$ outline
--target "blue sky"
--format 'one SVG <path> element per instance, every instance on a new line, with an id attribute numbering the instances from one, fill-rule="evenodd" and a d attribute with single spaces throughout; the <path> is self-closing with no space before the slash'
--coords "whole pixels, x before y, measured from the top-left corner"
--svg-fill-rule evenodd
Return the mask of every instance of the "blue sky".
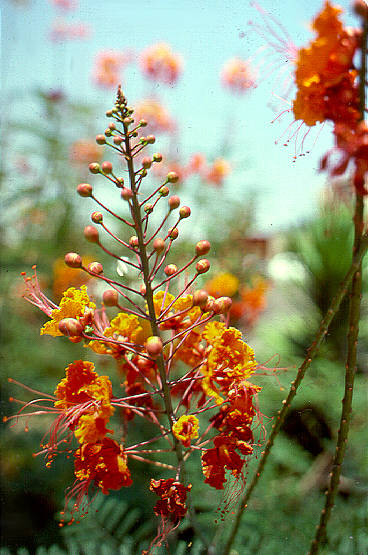
<path id="1" fill-rule="evenodd" d="M 232 154 L 235 170 L 224 191 L 224 199 L 236 196 L 241 198 L 243 192 L 255 191 L 258 197 L 257 226 L 259 231 L 268 232 L 302 220 L 316 210 L 319 194 L 326 179 L 317 173 L 319 157 L 330 145 L 331 138 L 329 128 L 324 129 L 310 154 L 292 163 L 293 148 L 274 143 L 292 121 L 287 117 L 271 125 L 271 120 L 278 114 L 269 106 L 276 103 L 273 93 L 282 95 L 282 79 L 274 81 L 259 51 L 263 41 L 248 24 L 249 20 L 260 22 L 260 14 L 245 0 L 143 0 L 136 2 L 121 0 L 79 0 L 79 9 L 66 15 L 69 21 L 86 23 L 92 27 L 91 40 L 52 44 L 47 37 L 51 23 L 59 12 L 46 0 L 4 0 L 2 10 L 2 85 L 4 102 L 15 94 L 22 94 L 34 89 L 64 89 L 73 99 L 101 106 L 102 113 L 96 113 L 96 121 L 101 121 L 101 131 L 105 126 L 103 112 L 112 105 L 113 91 L 98 89 L 91 83 L 91 72 L 95 53 L 106 48 L 121 50 L 132 49 L 138 51 L 157 41 L 167 42 L 185 58 L 185 70 L 176 87 L 153 86 L 143 79 L 136 65 L 126 68 L 122 82 L 130 104 L 153 91 L 163 100 L 179 122 L 181 131 L 180 150 L 185 158 L 192 152 L 200 150 L 211 156 L 219 155 L 227 133 L 233 143 Z M 314 0 L 296 2 L 292 0 L 264 0 L 261 5 L 284 25 L 297 45 L 305 44 L 312 35 L 307 24 L 321 8 L 322 2 Z M 261 77 L 259 86 L 246 96 L 236 97 L 224 90 L 218 77 L 224 62 L 235 55 L 246 59 L 255 55 L 255 65 Z M 345 21 L 352 25 L 356 22 L 350 12 L 350 4 L 345 0 L 339 4 L 345 9 Z M 286 104 L 280 101 L 279 110 Z"/>

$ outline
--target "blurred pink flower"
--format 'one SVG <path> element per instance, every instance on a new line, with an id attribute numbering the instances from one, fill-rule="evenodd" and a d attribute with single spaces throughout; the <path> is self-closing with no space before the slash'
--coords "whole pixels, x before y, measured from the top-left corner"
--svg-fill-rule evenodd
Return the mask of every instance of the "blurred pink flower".
<path id="1" fill-rule="evenodd" d="M 182 70 L 183 64 L 182 57 L 178 54 L 173 52 L 169 44 L 163 43 L 157 43 L 146 48 L 141 54 L 140 63 L 142 70 L 146 77 L 169 84 L 173 84 L 177 81 Z"/>
<path id="2" fill-rule="evenodd" d="M 110 50 L 105 50 L 99 52 L 96 56 L 93 71 L 93 80 L 99 87 L 111 88 L 115 87 L 121 79 L 121 72 L 125 65 L 131 61 L 132 57 L 132 52 L 125 52 Z"/>
<path id="3" fill-rule="evenodd" d="M 94 142 L 88 139 L 81 139 L 76 141 L 71 145 L 69 153 L 69 158 L 73 163 L 80 164 L 89 164 L 91 160 L 100 161 L 102 154 L 101 148 Z"/>
<path id="4" fill-rule="evenodd" d="M 65 11 L 75 10 L 78 6 L 78 4 L 77 0 L 50 0 L 51 4 L 52 4 L 57 8 L 61 9 Z"/>
<path id="5" fill-rule="evenodd" d="M 249 62 L 236 57 L 234 57 L 226 62 L 223 67 L 221 73 L 221 79 L 223 84 L 233 92 L 242 94 L 252 88 L 256 88 L 256 78 L 250 66 Z"/>
<path id="6" fill-rule="evenodd" d="M 151 98 L 147 98 L 138 103 L 135 108 L 134 118 L 136 122 L 142 119 L 146 120 L 150 132 L 169 132 L 175 130 L 176 124 L 167 110 L 158 100 Z"/>
<path id="7" fill-rule="evenodd" d="M 68 40 L 85 40 L 90 38 L 91 32 L 91 27 L 83 23 L 70 23 L 60 17 L 53 22 L 49 35 L 50 40 L 54 42 L 62 42 Z"/>

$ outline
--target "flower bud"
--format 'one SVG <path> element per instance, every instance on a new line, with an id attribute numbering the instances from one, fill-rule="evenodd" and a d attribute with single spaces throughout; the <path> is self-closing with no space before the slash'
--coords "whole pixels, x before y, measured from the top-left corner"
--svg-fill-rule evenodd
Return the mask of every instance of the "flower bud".
<path id="1" fill-rule="evenodd" d="M 177 239 L 179 232 L 177 228 L 175 227 L 170 227 L 168 231 L 170 239 L 173 240 Z"/>
<path id="2" fill-rule="evenodd" d="M 161 153 L 155 153 L 152 158 L 154 162 L 158 162 L 157 163 L 161 162 L 163 158 Z"/>
<path id="3" fill-rule="evenodd" d="M 129 240 L 129 245 L 134 248 L 138 248 L 139 244 L 139 241 L 137 236 L 131 236 Z"/>
<path id="4" fill-rule="evenodd" d="M 119 136 L 114 136 L 113 141 L 114 144 L 120 146 L 123 141 L 123 137 Z"/>
<path id="5" fill-rule="evenodd" d="M 103 221 L 103 217 L 102 213 L 96 211 L 91 214 L 91 219 L 94 223 L 98 224 L 101 224 Z"/>
<path id="6" fill-rule="evenodd" d="M 111 174 L 112 172 L 113 167 L 111 163 L 112 162 L 104 161 L 101 166 L 102 171 L 106 174 Z"/>
<path id="7" fill-rule="evenodd" d="M 149 144 L 154 144 L 156 140 L 155 136 L 153 135 L 148 135 L 146 138 L 146 142 Z"/>
<path id="8" fill-rule="evenodd" d="M 139 123 L 140 127 L 144 127 L 148 125 L 146 124 L 148 124 L 146 120 L 142 119 L 139 121 Z"/>
<path id="9" fill-rule="evenodd" d="M 196 255 L 199 256 L 203 256 L 207 254 L 210 250 L 211 246 L 209 241 L 207 240 L 202 240 L 198 242 L 197 243 L 195 248 L 196 252 Z"/>
<path id="10" fill-rule="evenodd" d="M 106 117 L 112 117 L 113 113 L 112 110 L 108 110 L 107 112 L 106 110 Z"/>
<path id="11" fill-rule="evenodd" d="M 211 296 L 209 296 L 206 305 L 201 309 L 205 312 L 209 312 L 213 311 L 213 307 L 215 300 L 215 298 Z"/>
<path id="12" fill-rule="evenodd" d="M 89 184 L 86 183 L 82 183 L 77 186 L 77 193 L 82 197 L 91 197 L 92 195 L 92 186 Z"/>
<path id="13" fill-rule="evenodd" d="M 111 130 L 116 130 L 116 124 L 114 122 L 110 122 L 112 123 L 109 123 L 108 128 Z"/>
<path id="14" fill-rule="evenodd" d="M 146 344 L 146 350 L 149 355 L 153 358 L 157 358 L 162 352 L 163 346 L 161 338 L 157 336 L 152 336 L 147 339 Z"/>
<path id="15" fill-rule="evenodd" d="M 65 254 L 64 261 L 67 266 L 73 268 L 80 268 L 82 264 L 82 259 L 80 255 L 76 253 L 72 252 L 68 252 L 70 253 Z"/>
<path id="16" fill-rule="evenodd" d="M 103 267 L 101 263 L 97 262 L 92 262 L 87 267 L 89 271 L 95 274 L 97 274 L 99 275 L 103 273 Z"/>
<path id="17" fill-rule="evenodd" d="M 153 204 L 149 203 L 147 203 L 144 207 L 144 211 L 147 215 L 148 214 L 152 213 L 153 209 Z"/>
<path id="18" fill-rule="evenodd" d="M 155 252 L 160 253 L 165 249 L 165 243 L 163 239 L 161 238 L 156 238 L 153 243 L 153 247 L 155 251 Z"/>
<path id="19" fill-rule="evenodd" d="M 84 228 L 84 235 L 86 239 L 90 242 L 94 243 L 98 243 L 99 241 L 99 234 L 98 229 L 93 226 L 89 225 Z"/>
<path id="20" fill-rule="evenodd" d="M 96 174 L 100 173 L 100 165 L 98 163 L 94 162 L 94 163 L 89 164 L 89 171 L 94 174 Z"/>
<path id="21" fill-rule="evenodd" d="M 206 259 L 202 259 L 198 261 L 196 265 L 196 269 L 198 273 L 199 274 L 206 273 L 210 268 L 210 262 Z"/>
<path id="22" fill-rule="evenodd" d="M 173 172 L 169 172 L 167 176 L 167 181 L 171 183 L 175 183 L 178 182 L 179 178 L 178 174 L 177 173 L 172 171 Z"/>
<path id="23" fill-rule="evenodd" d="M 179 207 L 180 203 L 180 198 L 176 195 L 174 195 L 169 198 L 168 202 L 170 210 L 173 210 Z"/>
<path id="24" fill-rule="evenodd" d="M 200 289 L 202 290 L 198 290 L 194 291 L 193 298 L 193 306 L 198 306 L 202 308 L 205 307 L 209 296 L 206 290 Z"/>
<path id="25" fill-rule="evenodd" d="M 105 305 L 110 307 L 119 305 L 118 304 L 118 292 L 113 289 L 109 289 L 103 292 L 102 298 L 103 302 Z"/>
<path id="26" fill-rule="evenodd" d="M 171 276 L 177 272 L 178 270 L 177 266 L 174 264 L 169 264 L 164 268 L 164 272 L 167 276 Z"/>
<path id="27" fill-rule="evenodd" d="M 127 126 L 128 126 L 134 122 L 134 119 L 130 117 L 126 117 L 125 119 L 124 117 L 123 123 Z"/>
<path id="28" fill-rule="evenodd" d="M 59 322 L 58 327 L 59 331 L 64 335 L 68 336 L 69 337 L 74 337 L 79 336 L 81 335 L 83 331 L 83 327 L 82 326 L 78 320 L 73 318 L 64 318 Z"/>
<path id="29" fill-rule="evenodd" d="M 142 160 L 142 167 L 145 169 L 147 169 L 151 167 L 152 163 L 152 159 L 148 157 L 144 157 Z"/>
<path id="30" fill-rule="evenodd" d="M 191 213 L 191 209 L 187 206 L 182 206 L 179 211 L 180 218 L 184 219 L 189 217 Z"/>
<path id="31" fill-rule="evenodd" d="M 123 187 L 121 191 L 121 197 L 125 200 L 127 201 L 131 199 L 133 195 L 133 194 L 132 190 L 126 187 Z"/>
<path id="32" fill-rule="evenodd" d="M 106 137 L 111 137 L 112 135 L 112 131 L 108 128 L 106 129 L 105 129 L 104 133 Z"/>
<path id="33" fill-rule="evenodd" d="M 106 139 L 104 135 L 100 134 L 99 133 L 96 137 L 96 143 L 100 145 L 102 145 L 106 143 Z"/>
<path id="34" fill-rule="evenodd" d="M 141 284 L 140 287 L 140 292 L 144 297 L 146 294 L 146 286 L 143 284 Z"/>
<path id="35" fill-rule="evenodd" d="M 162 186 L 159 190 L 159 192 L 160 196 L 165 197 L 169 194 L 169 188 L 166 186 Z"/>
<path id="36" fill-rule="evenodd" d="M 232 301 L 230 297 L 218 297 L 213 303 L 213 311 L 217 314 L 223 314 L 227 313 L 230 309 L 232 305 Z"/>

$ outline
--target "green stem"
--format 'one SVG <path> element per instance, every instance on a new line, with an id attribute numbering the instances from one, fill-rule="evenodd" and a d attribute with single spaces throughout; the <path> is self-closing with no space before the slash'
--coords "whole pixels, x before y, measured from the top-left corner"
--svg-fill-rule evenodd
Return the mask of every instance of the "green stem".
<path id="1" fill-rule="evenodd" d="M 309 555 L 314 555 L 318 554 L 320 546 L 327 542 L 327 526 L 334 503 L 339 484 L 342 464 L 345 456 L 351 418 L 354 380 L 356 371 L 357 350 L 362 290 L 362 266 L 361 264 L 353 276 L 349 309 L 348 331 L 347 340 L 348 346 L 345 379 L 345 388 L 335 454 L 331 471 L 329 486 L 325 493 L 326 497 L 324 507 L 321 512 L 319 523 L 316 528 L 315 536 L 310 548 Z M 365 94 L 365 84 L 367 65 L 366 57 L 367 51 L 368 21 L 363 23 L 360 78 L 359 83 L 361 120 L 364 120 L 366 99 Z M 354 234 L 353 257 L 358 251 L 363 241 L 364 215 L 364 204 L 363 197 L 357 193 L 356 198 L 354 218 Z"/>
<path id="2" fill-rule="evenodd" d="M 299 368 L 295 379 L 292 383 L 288 396 L 283 402 L 283 406 L 278 413 L 268 440 L 252 480 L 244 496 L 241 501 L 224 550 L 222 552 L 223 555 L 228 555 L 237 533 L 242 516 L 253 491 L 256 486 L 261 475 L 271 450 L 275 439 L 283 424 L 290 407 L 291 403 L 295 396 L 298 388 L 302 381 L 306 371 L 309 367 L 313 359 L 317 354 L 323 340 L 326 335 L 331 322 L 339 309 L 341 303 L 346 294 L 355 273 L 359 270 L 362 259 L 368 247 L 368 236 L 366 233 L 361 242 L 358 250 L 355 254 L 351 266 L 339 288 L 337 293 L 320 325 L 319 329 L 313 342 L 307 351 L 307 355 L 302 364 Z"/>

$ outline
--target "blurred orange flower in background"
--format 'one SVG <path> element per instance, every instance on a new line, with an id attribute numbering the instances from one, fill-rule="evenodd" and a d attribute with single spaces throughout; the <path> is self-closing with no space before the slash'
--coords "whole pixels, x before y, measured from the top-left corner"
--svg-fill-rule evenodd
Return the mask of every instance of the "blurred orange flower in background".
<path id="1" fill-rule="evenodd" d="M 162 42 L 150 46 L 143 51 L 141 55 L 140 62 L 141 68 L 145 76 L 151 79 L 159 81 L 168 84 L 172 84 L 176 83 L 183 69 L 183 61 L 181 56 L 173 51 L 170 45 Z"/>
<path id="2" fill-rule="evenodd" d="M 132 53 L 112 50 L 102 50 L 96 56 L 93 71 L 93 80 L 98 86 L 106 88 L 115 88 L 121 79 L 121 71 L 132 59 Z"/>
<path id="3" fill-rule="evenodd" d="M 135 121 L 143 119 L 148 122 L 148 128 L 153 132 L 169 132 L 175 130 L 176 124 L 174 120 L 167 110 L 157 99 L 152 98 L 148 98 L 142 100 L 136 104 L 134 115 Z"/>
<path id="4" fill-rule="evenodd" d="M 233 92 L 240 94 L 246 93 L 249 89 L 256 87 L 256 77 L 251 67 L 249 62 L 237 57 L 234 57 L 227 61 L 224 65 L 221 72 L 221 79 L 223 84 Z"/>
<path id="5" fill-rule="evenodd" d="M 76 164 L 89 164 L 91 159 L 97 161 L 101 160 L 102 153 L 101 149 L 95 142 L 88 139 L 81 139 L 74 142 L 71 146 L 69 152 L 69 157 L 70 161 Z"/>

